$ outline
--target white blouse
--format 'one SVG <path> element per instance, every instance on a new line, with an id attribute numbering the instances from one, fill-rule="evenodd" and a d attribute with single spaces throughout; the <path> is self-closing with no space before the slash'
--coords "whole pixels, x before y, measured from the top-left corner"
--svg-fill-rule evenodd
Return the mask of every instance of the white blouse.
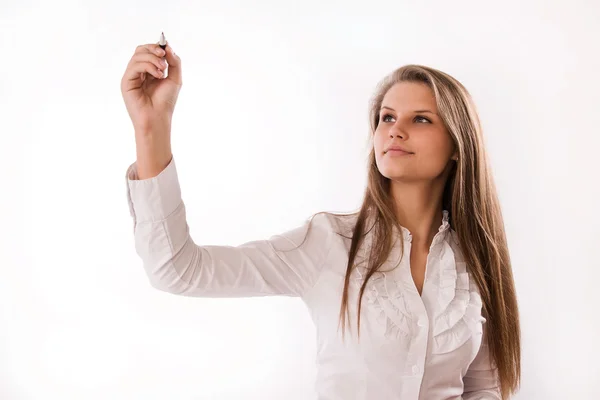
<path id="1" fill-rule="evenodd" d="M 357 267 L 352 273 L 348 304 L 351 318 L 344 342 L 338 329 L 340 305 L 350 241 L 337 233 L 349 236 L 355 216 L 341 217 L 317 213 L 304 243 L 307 224 L 265 240 L 252 241 L 239 246 L 204 246 L 195 244 L 190 236 L 174 159 L 169 164 L 158 176 L 138 181 L 135 162 L 127 170 L 127 191 L 129 207 L 134 224 L 135 247 L 151 283 L 157 289 L 180 295 L 203 297 L 241 297 L 275 295 L 299 296 L 307 306 L 317 329 L 318 365 L 316 385 L 319 400 L 501 399 L 497 372 L 490 360 L 483 333 L 482 301 L 474 282 L 470 277 L 454 231 L 450 228 L 447 210 L 430 247 L 422 296 L 418 293 L 411 275 L 409 261 L 411 233 L 403 226 L 386 264 L 370 278 L 363 298 L 360 341 L 356 335 L 356 299 L 365 273 L 370 235 L 368 234 L 356 257 Z M 404 240 L 406 256 L 400 260 L 400 236 Z"/>

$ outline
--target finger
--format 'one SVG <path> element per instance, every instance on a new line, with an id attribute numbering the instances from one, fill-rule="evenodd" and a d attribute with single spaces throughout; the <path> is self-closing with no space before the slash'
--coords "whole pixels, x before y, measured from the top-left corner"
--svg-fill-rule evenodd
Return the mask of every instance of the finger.
<path id="1" fill-rule="evenodd" d="M 162 79 L 163 72 L 156 67 L 153 63 L 149 62 L 132 62 L 126 70 L 123 78 L 124 82 L 130 82 L 135 87 L 135 81 L 140 81 L 140 77 L 142 73 L 147 73 L 153 76 L 158 79 Z"/>
<path id="2" fill-rule="evenodd" d="M 135 49 L 135 54 L 142 53 L 150 53 L 155 54 L 160 57 L 162 57 L 165 55 L 165 51 L 156 43 L 157 44 L 146 44 L 137 46 L 136 51 Z"/>
<path id="3" fill-rule="evenodd" d="M 181 58 L 174 52 L 172 47 L 167 42 L 166 53 L 165 57 L 168 63 L 168 75 L 166 79 L 173 80 L 176 84 L 181 85 L 182 83 Z"/>
<path id="4" fill-rule="evenodd" d="M 154 54 L 147 52 L 146 53 L 142 52 L 136 54 L 132 57 L 131 62 L 149 62 L 153 63 L 156 67 L 164 72 L 167 66 L 167 65 L 164 59 Z"/>

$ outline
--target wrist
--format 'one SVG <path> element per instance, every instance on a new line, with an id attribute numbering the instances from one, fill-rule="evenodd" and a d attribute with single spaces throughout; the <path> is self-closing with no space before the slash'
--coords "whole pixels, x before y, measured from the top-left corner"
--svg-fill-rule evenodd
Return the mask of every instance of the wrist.
<path id="1" fill-rule="evenodd" d="M 168 135 L 160 135 L 136 136 L 136 148 L 138 179 L 145 179 L 153 177 L 159 174 L 170 162 L 172 158 L 171 144 Z"/>
<path id="2" fill-rule="evenodd" d="M 149 140 L 154 141 L 158 140 L 162 138 L 166 138 L 170 137 L 171 130 L 169 123 L 164 127 L 151 126 L 147 127 L 138 127 L 134 126 L 135 136 L 136 140 Z"/>

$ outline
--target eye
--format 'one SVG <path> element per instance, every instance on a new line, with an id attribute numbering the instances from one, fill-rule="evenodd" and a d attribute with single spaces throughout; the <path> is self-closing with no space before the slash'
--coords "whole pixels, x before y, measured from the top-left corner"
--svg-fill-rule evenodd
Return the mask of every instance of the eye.
<path id="1" fill-rule="evenodd" d="M 390 122 L 387 119 L 388 117 L 393 118 L 390 114 L 385 114 L 381 117 L 381 121 L 386 122 Z"/>
<path id="2" fill-rule="evenodd" d="M 419 115 L 414 118 L 415 121 L 425 121 L 425 123 L 431 123 L 431 121 L 427 118 Z"/>

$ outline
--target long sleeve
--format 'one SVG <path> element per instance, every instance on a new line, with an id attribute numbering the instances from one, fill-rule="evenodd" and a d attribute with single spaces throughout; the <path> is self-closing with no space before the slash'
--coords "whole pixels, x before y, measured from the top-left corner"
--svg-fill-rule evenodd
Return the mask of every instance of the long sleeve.
<path id="1" fill-rule="evenodd" d="M 463 379 L 464 387 L 463 400 L 502 400 L 497 373 L 497 370 L 491 360 L 486 335 L 486 327 L 484 322 L 482 342 L 478 353 L 469 367 Z"/>
<path id="2" fill-rule="evenodd" d="M 131 164 L 127 171 L 127 197 L 134 228 L 135 248 L 143 263 L 144 269 L 153 287 L 174 294 L 202 297 L 243 297 L 273 295 L 301 296 L 316 283 L 328 255 L 331 232 L 331 227 L 327 216 L 319 214 L 309 223 L 268 239 L 248 242 L 239 246 L 197 246 L 190 236 L 175 163 L 173 158 L 168 166 L 157 176 L 142 180 L 137 179 L 136 163 Z"/>

